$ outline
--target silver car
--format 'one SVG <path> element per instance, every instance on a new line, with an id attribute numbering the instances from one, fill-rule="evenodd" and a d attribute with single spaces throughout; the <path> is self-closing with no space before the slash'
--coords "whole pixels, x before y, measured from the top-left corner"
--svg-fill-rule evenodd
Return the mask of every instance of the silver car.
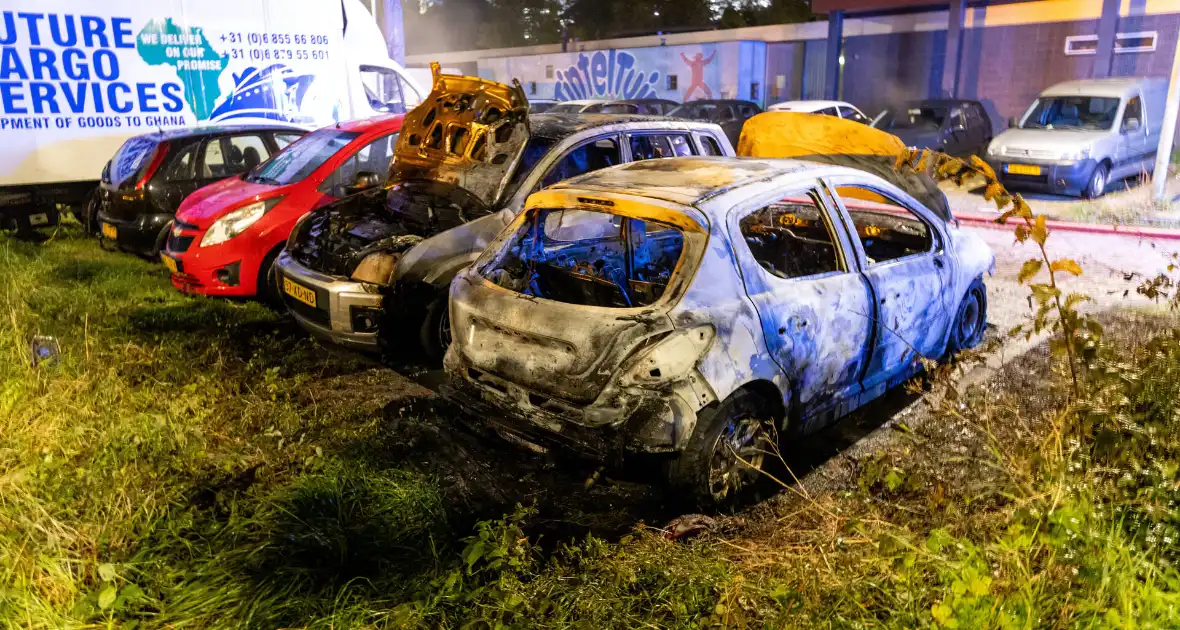
<path id="1" fill-rule="evenodd" d="M 936 359 L 980 342 L 987 321 L 984 276 L 994 269 L 994 254 L 979 237 L 960 230 L 884 179 L 863 171 L 799 161 L 694 157 L 629 164 L 585 175 L 530 196 L 526 208 L 476 262 L 451 282 L 450 311 L 454 338 L 444 364 L 454 384 L 447 394 L 503 432 L 536 448 L 570 448 L 606 461 L 629 453 L 661 453 L 670 458 L 670 482 L 687 496 L 705 504 L 729 501 L 749 488 L 764 461 L 771 427 L 788 436 L 812 431 L 874 399 L 919 371 L 921 357 Z"/>
<path id="2" fill-rule="evenodd" d="M 998 135 L 988 146 L 987 160 L 1007 187 L 1091 198 L 1100 197 L 1108 190 L 1110 183 L 1152 171 L 1160 136 L 1168 82 L 1161 79 L 1115 78 L 1068 81 L 1045 90 L 1018 121 L 1012 121 L 1011 128 Z"/>
<path id="3" fill-rule="evenodd" d="M 384 342 L 410 341 L 421 345 L 430 359 L 440 362 L 450 338 L 445 290 L 456 273 L 471 263 L 520 210 L 528 194 L 565 179 L 601 168 L 635 161 L 678 156 L 734 154 L 732 146 L 718 125 L 648 116 L 592 114 L 528 114 L 527 101 L 520 89 L 471 77 L 437 76 L 434 92 L 404 120 L 389 180 L 385 187 L 353 196 L 312 212 L 297 225 L 276 266 L 280 277 L 321 296 L 313 310 L 288 298 L 292 313 L 304 328 L 329 341 L 359 349 L 378 350 Z"/>

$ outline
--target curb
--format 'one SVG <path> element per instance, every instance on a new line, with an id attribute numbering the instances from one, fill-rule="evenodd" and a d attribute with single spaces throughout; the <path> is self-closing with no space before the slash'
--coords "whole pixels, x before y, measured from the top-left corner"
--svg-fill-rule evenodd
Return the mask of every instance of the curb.
<path id="1" fill-rule="evenodd" d="M 1128 236 L 1151 239 L 1180 240 L 1180 229 L 1174 229 L 1139 226 L 1123 226 L 1104 224 L 1093 224 L 1047 219 L 1046 226 L 1051 230 L 1056 230 L 1116 236 Z M 999 218 L 999 213 L 956 212 L 952 211 L 952 215 L 964 223 L 1001 229 L 1011 229 L 1012 223 L 1004 224 L 995 223 L 995 219 Z"/>

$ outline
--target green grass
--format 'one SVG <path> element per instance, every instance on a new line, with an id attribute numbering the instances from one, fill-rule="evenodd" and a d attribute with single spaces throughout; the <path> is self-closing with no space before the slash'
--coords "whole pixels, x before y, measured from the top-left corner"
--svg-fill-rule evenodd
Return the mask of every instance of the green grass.
<path id="1" fill-rule="evenodd" d="M 1173 565 L 1180 549 L 1174 500 L 1180 449 L 1174 445 L 1180 341 L 1160 322 L 1112 324 L 1110 378 L 1096 382 L 1091 406 L 1067 405 L 1050 357 L 1035 353 L 995 377 L 989 387 L 935 403 L 925 423 L 894 436 L 881 451 L 853 463 L 843 483 L 813 495 L 788 491 L 691 542 L 672 542 L 644 526 L 622 537 L 595 529 L 550 540 L 554 515 L 549 507 L 511 509 L 513 498 L 474 506 L 453 488 L 464 485 L 437 467 L 414 462 L 432 444 L 450 444 L 445 422 L 412 436 L 406 421 L 383 414 L 381 382 L 397 379 L 368 361 L 319 347 L 284 318 L 256 304 L 184 297 L 172 289 L 161 266 L 127 255 L 107 251 L 67 227 L 37 245 L 0 235 L 0 624 L 14 628 L 113 627 L 259 628 L 444 627 L 1176 627 L 1180 622 L 1180 579 Z M 30 366 L 27 343 L 34 334 L 56 336 L 63 352 L 55 365 Z M 478 466 L 505 466 L 528 455 L 501 449 Z"/>

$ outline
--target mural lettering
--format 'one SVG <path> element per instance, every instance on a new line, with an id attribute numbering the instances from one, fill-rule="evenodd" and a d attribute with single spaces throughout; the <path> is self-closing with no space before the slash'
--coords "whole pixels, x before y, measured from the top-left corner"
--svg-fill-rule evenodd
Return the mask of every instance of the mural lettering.
<path id="1" fill-rule="evenodd" d="M 644 71 L 637 67 L 635 56 L 627 52 L 612 50 L 594 52 L 591 56 L 584 53 L 579 54 L 577 62 L 563 71 L 556 72 L 555 99 L 563 101 L 602 98 L 632 99 L 656 97 L 660 74 L 658 70 Z"/>

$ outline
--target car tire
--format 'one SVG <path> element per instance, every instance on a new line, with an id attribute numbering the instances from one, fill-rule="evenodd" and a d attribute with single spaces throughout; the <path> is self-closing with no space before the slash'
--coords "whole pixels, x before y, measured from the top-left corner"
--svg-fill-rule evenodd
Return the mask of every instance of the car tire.
<path id="1" fill-rule="evenodd" d="M 444 290 L 441 295 L 437 296 L 427 305 L 419 333 L 419 342 L 429 362 L 434 365 L 441 365 L 443 358 L 450 343 L 451 338 L 448 294 Z"/>
<path id="2" fill-rule="evenodd" d="M 169 221 L 162 229 L 160 233 L 158 234 L 152 249 L 149 253 L 149 257 L 154 260 L 159 261 L 161 253 L 165 248 L 169 234 L 173 226 L 173 222 Z"/>
<path id="3" fill-rule="evenodd" d="M 949 335 L 947 349 L 947 357 L 951 356 L 960 351 L 973 348 L 981 342 L 987 325 L 987 299 L 985 286 L 980 278 L 976 278 L 968 288 L 961 301 Z"/>
<path id="4" fill-rule="evenodd" d="M 267 254 L 259 268 L 258 283 L 256 294 L 258 301 L 271 308 L 280 312 L 285 311 L 281 291 L 278 284 L 276 261 L 282 248 L 280 247 Z"/>
<path id="5" fill-rule="evenodd" d="M 1100 163 L 1095 168 L 1091 175 L 1083 192 L 1083 196 L 1088 199 L 1095 199 L 1100 197 L 1105 194 L 1108 184 L 1109 169 L 1105 163 Z"/>
<path id="6" fill-rule="evenodd" d="M 678 458 L 669 465 L 668 480 L 673 489 L 701 509 L 731 509 L 739 506 L 752 496 L 772 455 L 771 427 L 774 421 L 770 406 L 762 397 L 749 390 L 741 389 L 732 394 L 718 405 L 707 408 L 700 413 L 693 434 Z M 734 455 L 740 453 L 742 462 Z"/>
<path id="7" fill-rule="evenodd" d="M 97 186 L 88 199 L 84 207 L 81 217 L 77 217 L 84 227 L 86 234 L 91 235 L 98 235 L 100 229 L 97 216 L 98 210 L 101 204 L 100 190 Z"/>

